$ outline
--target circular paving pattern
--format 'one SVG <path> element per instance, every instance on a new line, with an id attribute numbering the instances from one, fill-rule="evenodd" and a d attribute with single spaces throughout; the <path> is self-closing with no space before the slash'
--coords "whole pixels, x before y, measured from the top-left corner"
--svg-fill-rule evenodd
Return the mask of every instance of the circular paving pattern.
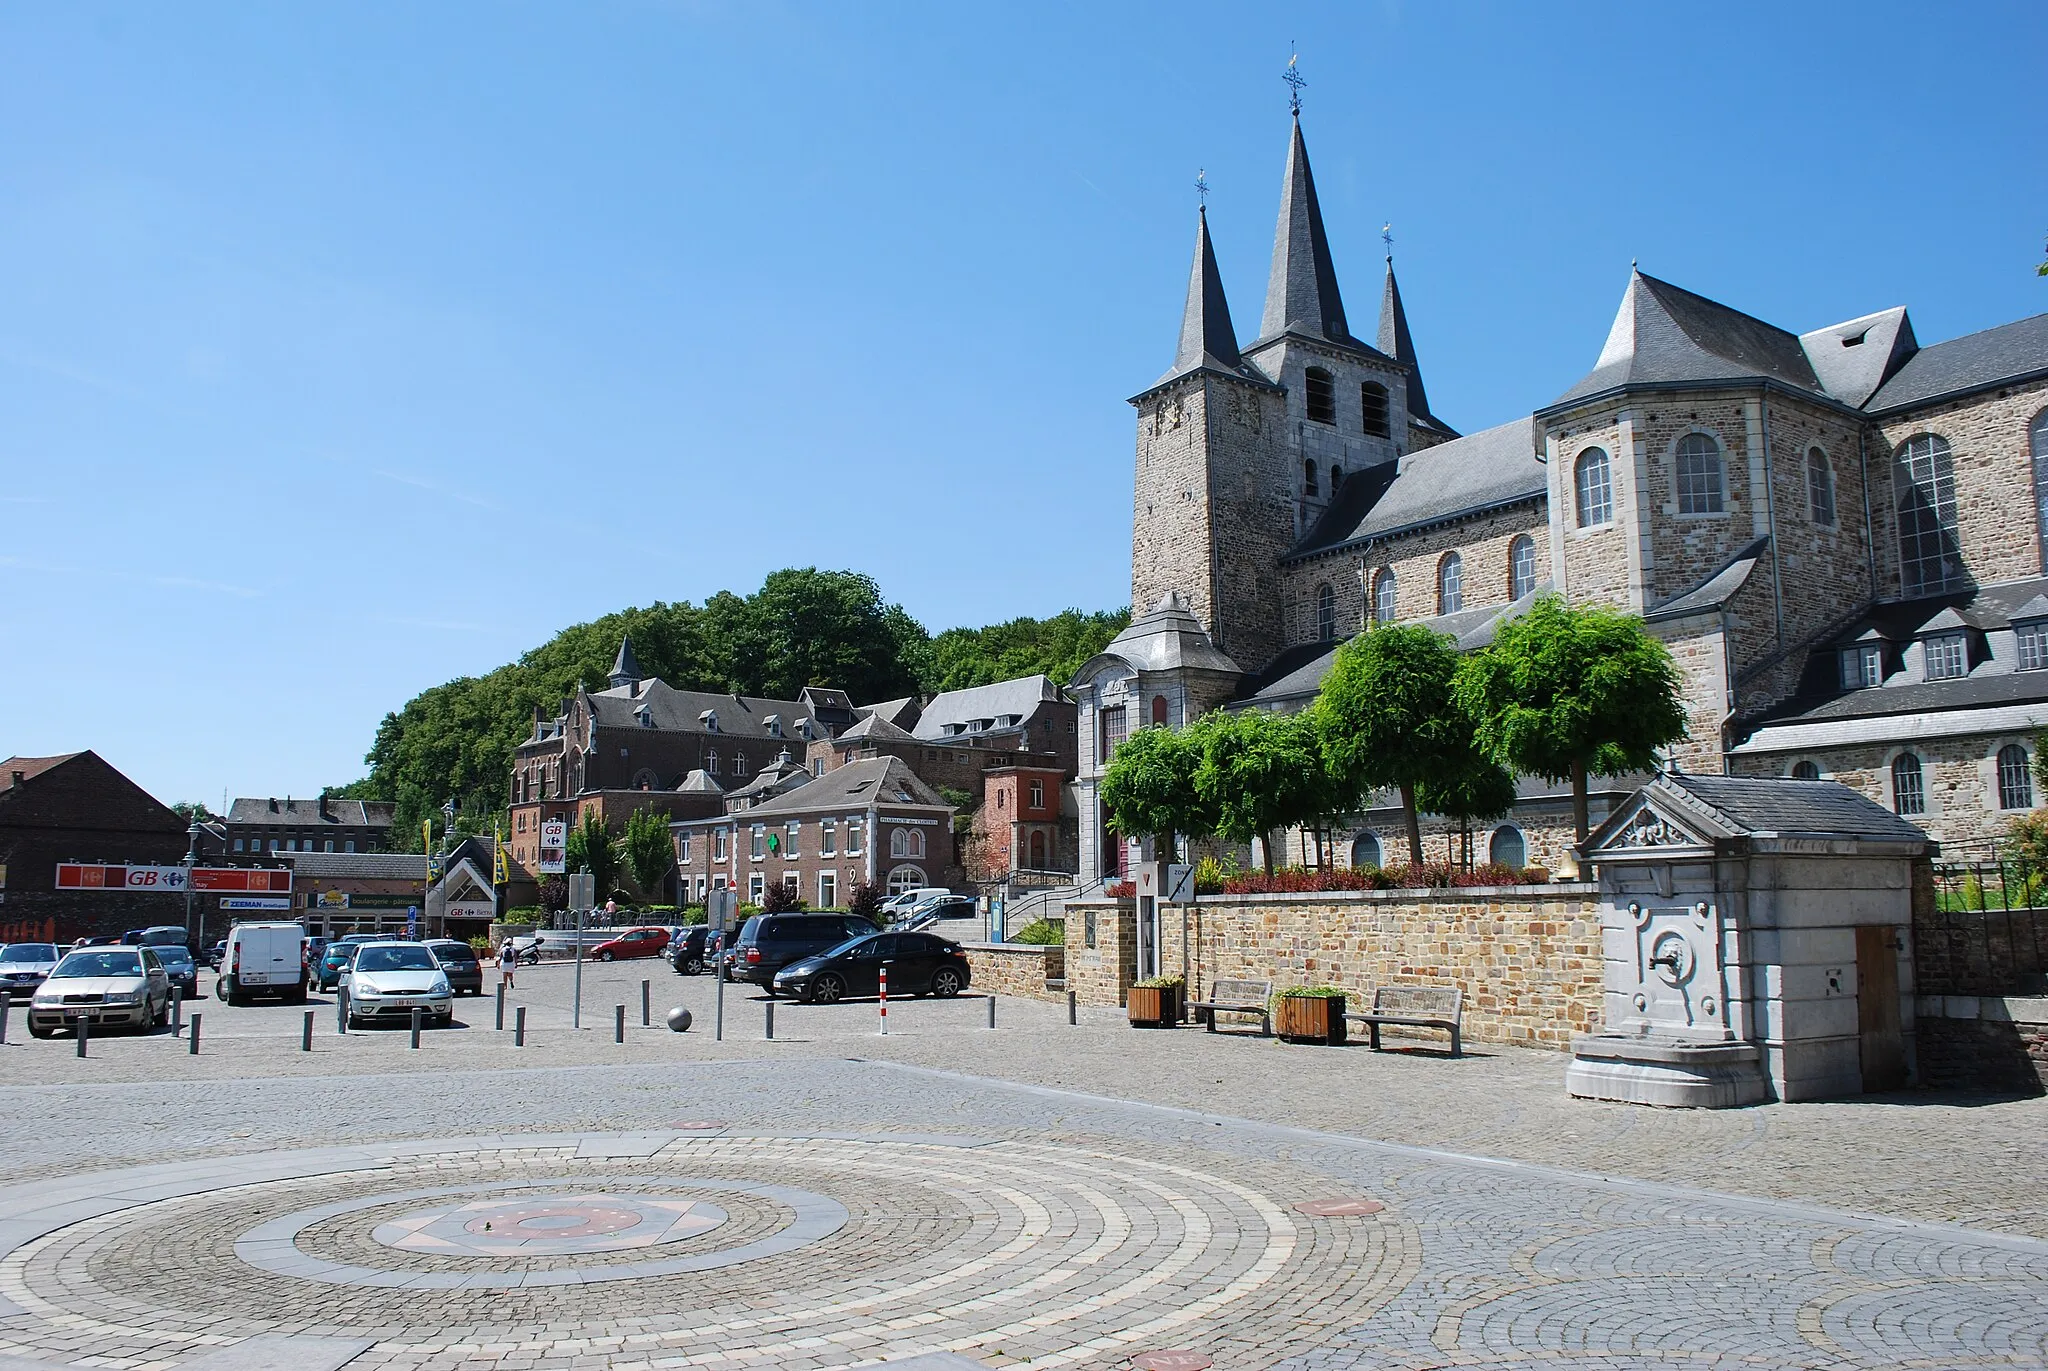
<path id="1" fill-rule="evenodd" d="M 0 1341 L 0 1352 L 172 1361 L 245 1336 L 307 1333 L 367 1339 L 409 1367 L 453 1367 L 500 1355 L 544 1326 L 550 1338 L 633 1349 L 613 1365 L 677 1364 L 712 1356 L 765 1365 L 807 1356 L 848 1364 L 918 1351 L 997 1352 L 1045 1365 L 1122 1363 L 1207 1321 L 1295 1330 L 1308 1314 L 1361 1321 L 1396 1292 L 1416 1263 L 1413 1231 L 1389 1214 L 1368 1223 L 1295 1214 L 1266 1188 L 1294 1183 L 1284 1168 L 1202 1156 L 1200 1165 L 1028 1140 L 738 1136 L 679 1131 L 549 1145 L 340 1149 L 264 1157 L 270 1174 L 207 1186 L 104 1177 L 110 1213 L 62 1219 L 0 1260 L 0 1294 L 27 1312 Z"/>

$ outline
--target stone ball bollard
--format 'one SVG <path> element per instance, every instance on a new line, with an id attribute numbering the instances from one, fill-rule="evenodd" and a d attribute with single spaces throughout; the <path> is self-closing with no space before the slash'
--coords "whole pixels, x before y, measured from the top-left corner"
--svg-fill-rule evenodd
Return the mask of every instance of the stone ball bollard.
<path id="1" fill-rule="evenodd" d="M 669 1011 L 666 1017 L 667 1026 L 673 1031 L 679 1033 L 687 1031 L 691 1027 L 693 1020 L 693 1016 L 687 1008 L 679 1006 Z"/>

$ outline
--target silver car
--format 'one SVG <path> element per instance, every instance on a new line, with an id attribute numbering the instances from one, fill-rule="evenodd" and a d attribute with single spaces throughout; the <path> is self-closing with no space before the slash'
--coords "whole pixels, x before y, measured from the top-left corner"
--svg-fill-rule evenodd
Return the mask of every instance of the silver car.
<path id="1" fill-rule="evenodd" d="M 146 947 L 95 947 L 73 951 L 62 958 L 30 1000 L 30 1033 L 44 1039 L 67 1027 L 75 1031 L 83 1021 L 94 1026 L 152 1027 L 168 1021 L 171 982 L 154 949 Z"/>
<path id="2" fill-rule="evenodd" d="M 447 977 L 430 950 L 421 942 L 381 941 L 358 944 L 340 977 L 340 990 L 347 995 L 348 1024 L 384 1018 L 408 1019 L 416 1007 L 442 1028 L 452 1023 L 452 990 Z"/>
<path id="3" fill-rule="evenodd" d="M 0 993 L 12 998 L 27 998 L 41 985 L 61 958 L 55 943 L 23 942 L 0 947 Z"/>

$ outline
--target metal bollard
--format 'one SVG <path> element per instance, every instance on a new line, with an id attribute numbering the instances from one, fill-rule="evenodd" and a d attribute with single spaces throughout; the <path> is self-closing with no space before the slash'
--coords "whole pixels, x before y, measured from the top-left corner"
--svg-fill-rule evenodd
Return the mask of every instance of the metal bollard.
<path id="1" fill-rule="evenodd" d="M 641 1021 L 643 1027 L 651 1027 L 651 984 L 649 980 L 643 979 L 641 986 Z"/>
<path id="2" fill-rule="evenodd" d="M 623 1044 L 625 1040 L 625 1029 L 626 1005 L 620 1004 L 615 1007 L 615 1043 Z"/>
<path id="3" fill-rule="evenodd" d="M 348 1007 L 349 993 L 346 986 L 338 986 L 335 1001 L 336 1009 L 336 1030 L 338 1034 L 346 1034 L 349 1027 L 349 1011 Z"/>
<path id="4" fill-rule="evenodd" d="M 992 1030 L 997 1027 L 997 1002 L 995 996 L 992 994 L 987 997 L 987 1027 Z"/>
<path id="5" fill-rule="evenodd" d="M 504 1029 L 505 1010 L 505 986 L 501 978 L 496 989 L 495 996 L 495 1028 L 498 1032 Z"/>
<path id="6" fill-rule="evenodd" d="M 765 1003 L 765 1038 L 769 1040 L 774 1039 L 776 1001 L 770 997 Z"/>
<path id="7" fill-rule="evenodd" d="M 87 1015 L 81 1014 L 77 1022 L 76 1037 L 76 1056 L 84 1059 L 88 1054 L 89 1026 L 90 1020 Z"/>
<path id="8" fill-rule="evenodd" d="M 306 1010 L 303 1017 L 301 1051 L 311 1053 L 315 1019 L 315 1010 Z"/>
<path id="9" fill-rule="evenodd" d="M 419 1007 L 414 1007 L 410 1012 L 410 1047 L 415 1050 L 420 1047 L 423 1012 Z"/>
<path id="10" fill-rule="evenodd" d="M 200 1052 L 201 1027 L 203 1015 L 195 1012 L 190 1021 L 188 1040 L 188 1054 L 197 1056 Z"/>
<path id="11" fill-rule="evenodd" d="M 721 955 L 719 959 L 715 992 L 714 1041 L 723 1041 L 723 1015 L 724 993 L 726 981 L 726 969 Z"/>
<path id="12" fill-rule="evenodd" d="M 180 1036 L 182 1029 L 182 991 L 174 987 L 171 993 L 171 1030 L 174 1037 Z M 4 1042 L 4 1011 L 0 1011 L 0 1042 Z"/>
<path id="13" fill-rule="evenodd" d="M 887 1013 L 888 995 L 888 969 L 889 963 L 885 961 L 880 968 L 879 979 L 879 1016 L 880 1024 L 879 1033 L 885 1037 L 888 1033 Z"/>
<path id="14" fill-rule="evenodd" d="M 12 998 L 11 994 L 0 994 L 0 1045 L 5 1045 Z"/>
<path id="15" fill-rule="evenodd" d="M 515 1047 L 523 1047 L 525 1042 L 526 1024 L 526 1007 L 520 1006 L 515 1009 Z"/>
<path id="16" fill-rule="evenodd" d="M 1068 1021 L 1071 1026 L 1077 1025 L 1077 992 L 1071 990 L 1067 991 L 1067 1001 Z"/>

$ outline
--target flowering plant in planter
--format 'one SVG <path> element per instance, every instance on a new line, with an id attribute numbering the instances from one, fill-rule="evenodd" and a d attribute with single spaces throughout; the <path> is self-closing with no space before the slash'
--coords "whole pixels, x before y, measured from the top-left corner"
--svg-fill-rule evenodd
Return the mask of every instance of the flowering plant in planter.
<path id="1" fill-rule="evenodd" d="M 1334 1045 L 1346 1042 L 1346 993 L 1342 988 L 1326 986 L 1290 987 L 1277 992 L 1274 997 L 1275 1034 L 1284 1040 Z"/>
<path id="2" fill-rule="evenodd" d="M 1166 1027 L 1179 1024 L 1186 983 L 1180 975 L 1152 977 L 1135 983 L 1129 992 L 1127 1007 L 1129 1022 L 1134 1026 Z"/>
<path id="3" fill-rule="evenodd" d="M 1135 898 L 1135 882 L 1130 880 L 1124 880 L 1108 884 L 1104 892 L 1108 898 L 1122 900 Z"/>

